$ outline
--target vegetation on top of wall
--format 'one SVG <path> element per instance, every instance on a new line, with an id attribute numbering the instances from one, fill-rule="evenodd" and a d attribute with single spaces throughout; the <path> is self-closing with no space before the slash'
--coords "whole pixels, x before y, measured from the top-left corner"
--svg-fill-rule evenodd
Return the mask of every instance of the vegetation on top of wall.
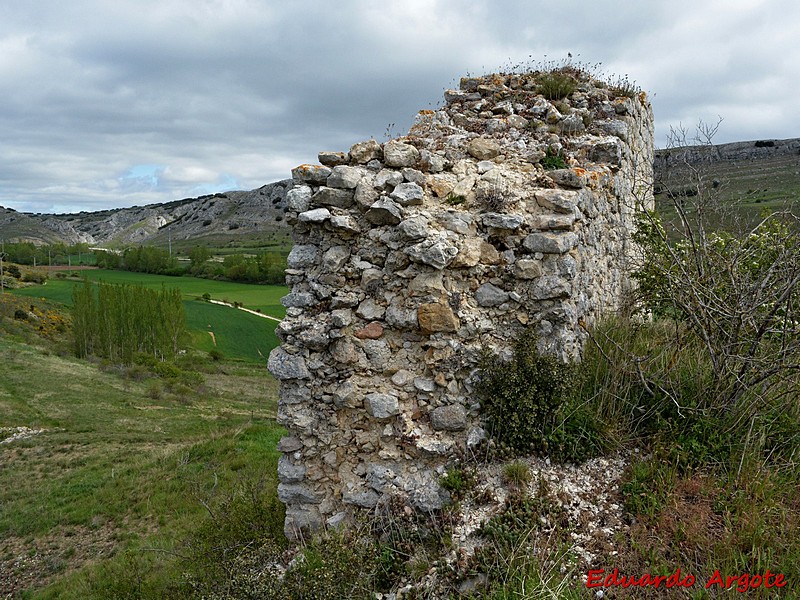
<path id="1" fill-rule="evenodd" d="M 577 82 L 574 76 L 569 72 L 562 70 L 555 70 L 557 71 L 548 72 L 541 74 L 538 79 L 538 83 L 537 92 L 541 94 L 549 100 L 559 100 L 569 96 L 577 89 Z"/>

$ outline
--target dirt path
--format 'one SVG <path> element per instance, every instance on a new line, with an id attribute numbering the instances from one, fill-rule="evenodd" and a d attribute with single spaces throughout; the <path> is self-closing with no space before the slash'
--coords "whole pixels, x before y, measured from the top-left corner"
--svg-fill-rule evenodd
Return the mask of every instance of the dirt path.
<path id="1" fill-rule="evenodd" d="M 226 302 L 217 300 L 209 299 L 208 302 L 215 304 L 222 305 L 238 309 L 260 317 L 279 322 L 283 319 L 276 318 L 244 307 L 238 306 L 238 307 L 231 303 Z"/>

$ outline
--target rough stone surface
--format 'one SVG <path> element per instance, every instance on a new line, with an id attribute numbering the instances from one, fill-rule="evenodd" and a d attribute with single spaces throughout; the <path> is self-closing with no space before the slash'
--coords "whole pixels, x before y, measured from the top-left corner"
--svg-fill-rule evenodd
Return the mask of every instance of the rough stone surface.
<path id="1" fill-rule="evenodd" d="M 317 246 L 308 244 L 298 244 L 293 247 L 287 258 L 287 264 L 289 269 L 301 269 L 312 266 L 317 260 L 319 253 L 319 249 Z"/>
<path id="2" fill-rule="evenodd" d="M 371 205 L 365 216 L 370 223 L 380 226 L 387 225 L 397 225 L 402 219 L 402 213 L 399 206 L 390 199 L 386 197 L 379 199 Z"/>
<path id="3" fill-rule="evenodd" d="M 310 184 L 324 184 L 331 172 L 331 169 L 327 167 L 319 165 L 311 165 L 305 164 L 299 166 L 292 170 L 292 177 L 295 182 Z"/>
<path id="4" fill-rule="evenodd" d="M 395 167 L 412 167 L 416 165 L 420 158 L 420 154 L 415 146 L 395 140 L 391 140 L 384 145 L 384 158 L 386 166 Z"/>
<path id="5" fill-rule="evenodd" d="M 490 307 L 499 306 L 509 300 L 509 293 L 490 283 L 482 284 L 475 293 L 475 298 L 479 306 L 484 307 Z"/>
<path id="6" fill-rule="evenodd" d="M 467 149 L 470 155 L 480 161 L 491 159 L 497 157 L 500 152 L 500 147 L 498 143 L 492 139 L 480 138 L 476 138 L 468 144 Z"/>
<path id="7" fill-rule="evenodd" d="M 365 164 L 375 159 L 381 159 L 383 155 L 383 152 L 380 144 L 374 140 L 369 140 L 364 142 L 356 143 L 350 148 L 349 155 L 353 162 L 360 164 Z"/>
<path id="8" fill-rule="evenodd" d="M 360 181 L 363 175 L 363 171 L 359 168 L 342 165 L 334 166 L 331 174 L 326 181 L 328 187 L 337 188 L 354 189 Z"/>
<path id="9" fill-rule="evenodd" d="M 347 164 L 350 158 L 348 153 L 327 151 L 322 151 L 318 153 L 318 159 L 321 164 L 328 167 L 335 167 L 335 166 Z"/>
<path id="10" fill-rule="evenodd" d="M 288 354 L 282 347 L 276 347 L 270 354 L 268 362 L 268 367 L 271 373 L 279 380 L 294 379 L 309 379 L 311 375 L 306 366 L 306 363 L 302 357 L 295 355 Z"/>
<path id="11" fill-rule="evenodd" d="M 387 419 L 397 415 L 400 413 L 398 398 L 396 396 L 382 393 L 371 393 L 366 396 L 365 401 L 367 410 L 369 414 L 377 419 Z"/>
<path id="12" fill-rule="evenodd" d="M 487 213 L 482 216 L 483 225 L 490 228 L 514 230 L 518 229 L 524 222 L 524 218 L 520 215 L 515 215 L 492 213 Z"/>
<path id="13" fill-rule="evenodd" d="M 514 266 L 514 276 L 520 279 L 534 279 L 542 276 L 543 272 L 541 261 L 529 259 L 519 259 Z"/>
<path id="14" fill-rule="evenodd" d="M 414 217 L 405 220 L 398 225 L 398 230 L 404 234 L 409 240 L 425 239 L 429 234 L 428 221 L 422 217 Z"/>
<path id="15" fill-rule="evenodd" d="M 311 201 L 312 206 L 329 206 L 341 208 L 346 208 L 352 205 L 354 201 L 354 196 L 352 191 L 327 187 L 322 187 L 312 196 Z"/>
<path id="16" fill-rule="evenodd" d="M 278 465 L 278 478 L 281 483 L 299 483 L 305 478 L 306 468 L 302 465 L 294 465 L 285 453 L 279 460 Z"/>
<path id="17" fill-rule="evenodd" d="M 311 188 L 307 186 L 297 185 L 287 192 L 286 199 L 287 202 L 286 207 L 287 211 L 301 213 L 309 209 L 312 192 Z"/>
<path id="18" fill-rule="evenodd" d="M 422 205 L 423 203 L 424 191 L 417 183 L 401 183 L 396 186 L 389 196 L 403 206 Z"/>
<path id="19" fill-rule="evenodd" d="M 411 260 L 428 265 L 436 269 L 442 269 L 452 262 L 458 253 L 458 248 L 451 244 L 444 238 L 441 237 L 437 239 L 430 239 L 407 248 L 406 252 Z"/>
<path id="20" fill-rule="evenodd" d="M 374 187 L 383 190 L 391 189 L 403 182 L 404 178 L 402 173 L 394 170 L 382 169 L 376 176 L 374 182 Z"/>
<path id="21" fill-rule="evenodd" d="M 298 217 L 299 221 L 310 223 L 320 223 L 331 218 L 331 212 L 325 208 L 319 208 L 299 213 Z"/>
<path id="22" fill-rule="evenodd" d="M 373 322 L 365 327 L 354 332 L 354 336 L 359 339 L 378 339 L 382 336 L 384 332 L 384 328 L 381 324 L 376 322 Z"/>
<path id="23" fill-rule="evenodd" d="M 285 529 L 289 536 L 330 523 L 343 523 L 348 512 L 377 506 L 389 495 L 400 495 L 411 508 L 438 511 L 449 498 L 437 482 L 450 461 L 485 438 L 473 383 L 482 350 L 508 354 L 516 336 L 528 326 L 540 333 L 540 349 L 565 360 L 580 357 L 588 326 L 605 312 L 619 308 L 629 288 L 629 261 L 636 246 L 631 238 L 637 206 L 652 207 L 652 197 L 631 195 L 652 179 L 653 141 L 652 114 L 645 96 L 621 99 L 586 76 L 576 93 L 555 103 L 538 94 L 534 74 L 465 79 L 461 90 L 448 93 L 445 107 L 419 113 L 408 136 L 381 144 L 374 140 L 354 144 L 346 153 L 320 153 L 320 165 L 304 165 L 293 170 L 294 188 L 286 194 L 286 221 L 292 225 L 294 246 L 287 259 L 287 316 L 276 330 L 282 345 L 270 354 L 268 366 L 282 385 L 277 418 L 289 433 L 280 443 L 279 496 L 287 505 Z M 549 148 L 560 148 L 569 168 L 548 172 L 541 163 Z"/>
<path id="24" fill-rule="evenodd" d="M 552 253 L 557 253 L 562 254 L 574 248 L 578 242 L 578 236 L 574 233 L 560 233 L 538 232 L 527 236 L 522 245 L 531 252 Z"/>
<path id="25" fill-rule="evenodd" d="M 456 431 L 463 431 L 467 426 L 467 417 L 465 408 L 461 405 L 449 405 L 435 408 L 431 413 L 431 422 L 432 426 L 435 430 Z"/>
<path id="26" fill-rule="evenodd" d="M 577 193 L 575 192 L 558 189 L 538 190 L 535 194 L 536 201 L 544 208 L 558 212 L 570 214 L 573 213 L 577 203 L 576 199 Z"/>

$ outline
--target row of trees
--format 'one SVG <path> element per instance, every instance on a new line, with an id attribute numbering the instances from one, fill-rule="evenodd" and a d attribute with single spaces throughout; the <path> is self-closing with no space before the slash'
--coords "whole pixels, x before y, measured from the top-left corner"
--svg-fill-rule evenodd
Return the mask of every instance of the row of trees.
<path id="1" fill-rule="evenodd" d="M 254 256 L 247 256 L 243 254 L 234 254 L 225 257 L 222 262 L 211 261 L 207 250 L 197 248 L 190 255 L 190 262 L 189 273 L 196 276 L 249 283 L 257 283 L 279 285 L 283 285 L 285 281 L 286 258 L 279 253 L 269 252 Z"/>
<path id="2" fill-rule="evenodd" d="M 185 268 L 178 263 L 177 258 L 171 255 L 167 250 L 150 246 L 139 246 L 137 247 L 129 248 L 120 253 L 108 251 L 96 250 L 95 255 L 96 264 L 101 268 L 126 270 L 131 271 L 158 274 L 179 276 L 185 274 Z"/>
<path id="3" fill-rule="evenodd" d="M 93 260 L 88 244 L 82 243 L 71 245 L 60 243 L 45 245 L 38 245 L 28 242 L 21 243 L 3 243 L 3 250 L 6 254 L 6 261 L 15 263 L 34 266 L 80 264 L 92 264 Z"/>
<path id="4" fill-rule="evenodd" d="M 113 361 L 129 365 L 138 353 L 150 354 L 160 360 L 173 359 L 181 348 L 185 330 L 185 314 L 180 292 L 177 288 L 153 290 L 139 286 L 100 284 L 94 285 L 87 280 L 81 285 L 76 285 L 73 290 L 73 328 L 76 354 L 80 357 L 91 355 L 105 357 Z"/>
<path id="5" fill-rule="evenodd" d="M 196 246 L 188 253 L 189 263 L 188 267 L 181 265 L 178 260 L 164 249 L 148 246 L 142 246 L 128 249 L 121 253 L 102 251 L 95 251 L 96 264 L 103 268 L 179 276 L 186 273 L 199 277 L 215 279 L 223 279 L 240 282 L 283 285 L 285 280 L 286 259 L 282 254 L 275 252 L 268 252 L 253 256 L 239 253 L 227 256 L 221 262 L 212 260 L 213 256 L 210 250 L 204 246 Z"/>

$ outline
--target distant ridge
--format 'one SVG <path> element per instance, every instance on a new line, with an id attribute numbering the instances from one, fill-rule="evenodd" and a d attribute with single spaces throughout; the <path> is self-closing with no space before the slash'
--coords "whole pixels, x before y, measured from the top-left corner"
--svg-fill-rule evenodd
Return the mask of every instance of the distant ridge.
<path id="1" fill-rule="evenodd" d="M 152 244 L 165 245 L 190 240 L 211 245 L 219 245 L 232 241 L 257 241 L 273 234 L 284 235 L 283 216 L 286 194 L 291 187 L 291 180 L 284 180 L 249 191 L 234 191 L 178 200 L 166 203 L 71 214 L 43 214 L 21 213 L 10 209 L 0 208 L 0 236 L 7 242 L 29 242 L 44 244 L 63 242 L 69 244 L 82 243 L 110 247 L 138 244 Z"/>
<path id="2" fill-rule="evenodd" d="M 779 139 L 768 139 L 712 145 L 692 146 L 679 148 L 655 150 L 655 169 L 659 170 L 678 161 L 701 162 L 738 161 L 756 160 L 796 155 L 800 155 L 800 138 Z"/>

